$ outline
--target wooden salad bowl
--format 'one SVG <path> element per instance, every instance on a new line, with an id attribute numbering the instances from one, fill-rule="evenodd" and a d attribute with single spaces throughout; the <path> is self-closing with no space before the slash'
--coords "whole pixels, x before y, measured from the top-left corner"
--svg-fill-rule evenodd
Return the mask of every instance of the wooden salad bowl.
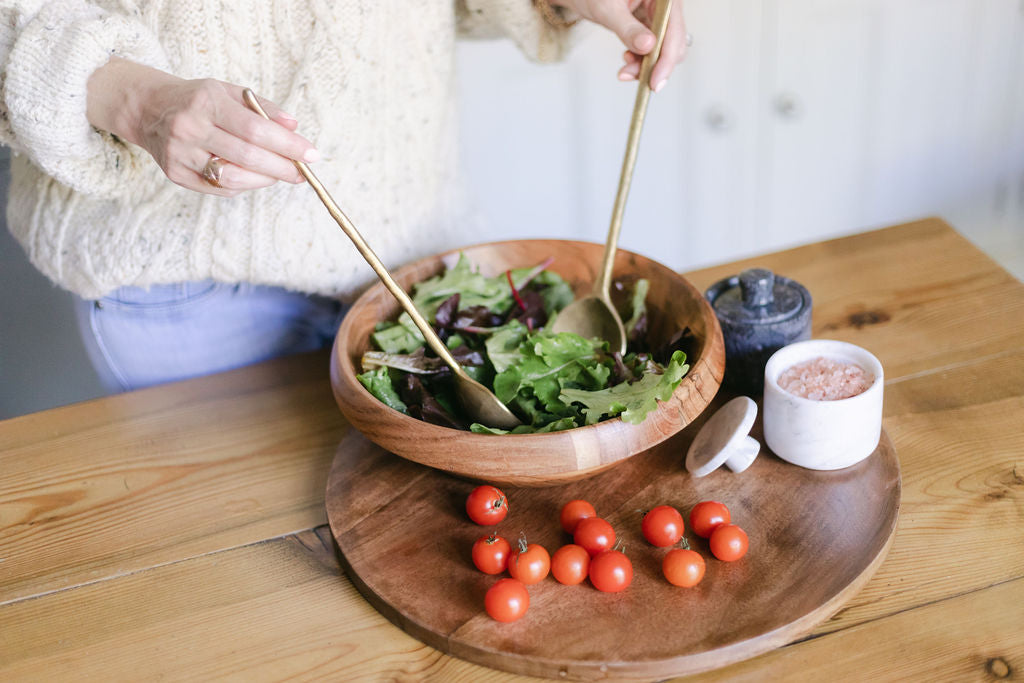
<path id="1" fill-rule="evenodd" d="M 512 435 L 477 434 L 423 422 L 384 405 L 357 381 L 362 354 L 370 348 L 370 334 L 378 322 L 397 318 L 400 306 L 382 284 L 372 286 L 354 304 L 341 323 L 331 355 L 331 383 L 336 402 L 347 420 L 371 441 L 387 451 L 434 468 L 478 480 L 522 486 L 554 485 L 591 476 L 650 448 L 682 430 L 702 412 L 718 391 L 724 372 L 725 353 L 721 330 L 713 311 L 700 292 L 679 274 L 652 259 L 620 249 L 616 254 L 614 278 L 645 278 L 651 282 L 647 298 L 649 337 L 656 345 L 668 340 L 676 331 L 688 327 L 695 338 L 687 361 L 691 367 L 669 401 L 662 402 L 638 426 L 616 418 L 588 426 L 553 433 Z M 553 256 L 552 270 L 564 278 L 579 296 L 588 292 L 596 278 L 604 247 L 600 244 L 562 240 L 524 240 L 478 244 L 422 259 L 394 271 L 394 279 L 408 291 L 416 283 L 438 274 L 455 263 L 461 251 L 487 277 L 512 268 L 533 266 Z"/>

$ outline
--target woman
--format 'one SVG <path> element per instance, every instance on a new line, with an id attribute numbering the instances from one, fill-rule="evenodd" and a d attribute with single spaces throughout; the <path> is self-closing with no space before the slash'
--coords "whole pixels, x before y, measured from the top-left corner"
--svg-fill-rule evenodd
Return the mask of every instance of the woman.
<path id="1" fill-rule="evenodd" d="M 628 48 L 620 79 L 637 78 L 640 56 L 653 48 L 654 36 L 632 12 L 645 16 L 649 0 L 527 0 L 440 0 L 417 2 L 350 0 L 6 0 L 0 7 L 0 141 L 14 149 L 7 223 L 35 266 L 56 283 L 79 296 L 82 334 L 97 370 L 111 390 L 124 390 L 222 370 L 330 343 L 345 301 L 373 278 L 371 271 L 302 181 L 291 160 L 309 161 L 384 262 L 393 266 L 464 240 L 460 235 L 453 57 L 455 36 L 507 36 L 535 60 L 553 60 L 564 56 L 570 26 L 580 17 L 613 29 Z M 678 1 L 651 85 L 658 90 L 685 52 L 685 30 Z M 263 121 L 241 102 L 242 87 L 259 92 L 274 122 Z"/>

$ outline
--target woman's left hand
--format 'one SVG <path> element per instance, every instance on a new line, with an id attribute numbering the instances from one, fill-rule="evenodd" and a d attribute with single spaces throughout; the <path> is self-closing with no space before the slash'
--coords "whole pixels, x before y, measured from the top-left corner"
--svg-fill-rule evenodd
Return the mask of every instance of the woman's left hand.
<path id="1" fill-rule="evenodd" d="M 625 64 L 618 73 L 619 79 L 625 81 L 638 79 L 642 58 L 655 47 L 656 37 L 649 27 L 654 12 L 655 0 L 550 0 L 552 5 L 565 7 L 582 17 L 610 29 L 620 38 L 627 49 L 624 55 Z M 676 64 L 682 61 L 687 51 L 687 34 L 682 9 L 682 0 L 674 0 L 667 29 L 659 59 L 651 73 L 650 87 L 657 93 L 665 84 Z"/>

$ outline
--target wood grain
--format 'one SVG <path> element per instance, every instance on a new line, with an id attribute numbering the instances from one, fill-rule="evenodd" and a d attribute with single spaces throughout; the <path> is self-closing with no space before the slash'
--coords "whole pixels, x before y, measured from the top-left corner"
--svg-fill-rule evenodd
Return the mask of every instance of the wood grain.
<path id="1" fill-rule="evenodd" d="M 252 368 L 76 405 L 0 423 L 0 603 L 310 528 L 325 521 L 322 489 L 336 445 L 346 429 L 325 382 L 328 359 L 324 353 L 285 359 Z"/>
<path id="2" fill-rule="evenodd" d="M 627 280 L 644 277 L 650 284 L 646 300 L 650 337 L 657 346 L 668 342 L 674 334 L 688 327 L 695 338 L 686 358 L 691 367 L 669 401 L 660 402 L 639 426 L 612 419 L 594 425 L 545 434 L 513 435 L 482 435 L 426 423 L 391 409 L 370 394 L 357 380 L 363 353 L 370 348 L 370 334 L 380 321 L 395 319 L 401 309 L 381 283 L 368 290 L 349 310 L 338 332 L 331 363 L 331 381 L 339 407 L 351 423 L 370 440 L 389 451 L 416 462 L 457 474 L 497 483 L 534 486 L 559 484 L 591 476 L 663 441 L 697 418 L 718 390 L 724 371 L 724 344 L 716 317 L 701 293 L 680 276 L 652 260 L 624 250 L 617 251 L 614 278 Z M 405 288 L 442 272 L 463 254 L 485 275 L 494 276 L 512 268 L 528 267 L 555 258 L 549 269 L 565 278 L 580 297 L 590 291 L 603 255 L 603 245 L 559 240 L 532 240 L 483 244 L 424 259 L 397 270 L 393 277 Z"/>
<path id="3" fill-rule="evenodd" d="M 339 446 L 326 495 L 328 515 L 348 575 L 369 601 L 394 623 L 431 646 L 468 660 L 513 672 L 577 679 L 603 678 L 607 675 L 656 678 L 708 669 L 750 657 L 800 637 L 840 607 L 874 573 L 885 554 L 895 528 L 900 495 L 899 470 L 891 442 L 884 436 L 877 452 L 859 465 L 836 472 L 818 472 L 792 466 L 765 452 L 741 477 L 722 470 L 699 480 L 687 474 L 681 461 L 695 430 L 690 430 L 587 481 L 549 489 L 504 489 L 510 504 L 509 518 L 492 529 L 481 528 L 465 518 L 464 501 L 474 484 L 395 457 L 353 432 Z M 586 498 L 614 527 L 634 562 L 635 578 L 627 591 L 617 595 L 601 594 L 588 585 L 565 587 L 550 579 L 532 587 L 528 616 L 514 624 L 498 624 L 481 612 L 482 596 L 496 579 L 476 571 L 467 556 L 474 539 L 493 530 L 513 541 L 522 532 L 551 552 L 570 540 L 556 522 L 561 505 L 575 498 Z M 691 592 L 673 587 L 661 577 L 660 564 L 664 552 L 647 544 L 639 532 L 641 511 L 669 503 L 687 514 L 695 503 L 711 498 L 729 504 L 733 521 L 746 528 L 752 549 L 746 558 L 733 564 L 713 560 L 705 540 L 690 535 L 690 543 L 709 559 L 708 576 Z M 622 632 L 623 620 L 629 620 L 631 636 Z"/>
<path id="4" fill-rule="evenodd" d="M 1020 680 L 1024 670 L 1024 595 L 1024 577 L 934 602 L 845 630 L 828 638 L 813 638 L 707 675 L 685 680 L 763 681 L 769 673 L 773 680 L 798 681 L 843 680 L 881 681 L 965 681 Z"/>
<path id="5" fill-rule="evenodd" d="M 0 631 L 0 675 L 6 680 L 58 680 L 118 680 L 234 677 L 249 680 L 405 680 L 502 683 L 538 680 L 490 669 L 442 654 L 393 627 L 357 593 L 332 562 L 329 528 L 195 558 L 104 583 L 0 606 L 0 621 L 20 627 Z M 1012 680 L 1024 667 L 1024 625 L 1018 605 L 1024 603 L 1024 579 L 1017 579 L 884 616 L 824 637 L 811 638 L 691 680 L 989 680 L 1006 665 Z"/>

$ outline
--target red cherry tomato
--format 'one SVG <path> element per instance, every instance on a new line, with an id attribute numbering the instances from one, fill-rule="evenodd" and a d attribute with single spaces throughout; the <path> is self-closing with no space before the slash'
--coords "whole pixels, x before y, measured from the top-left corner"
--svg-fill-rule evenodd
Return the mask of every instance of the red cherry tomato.
<path id="1" fill-rule="evenodd" d="M 653 508 L 645 515 L 642 522 L 642 532 L 645 538 L 653 545 L 657 547 L 666 547 L 674 545 L 682 538 L 684 530 L 684 522 L 680 513 L 673 506 L 664 505 Z"/>
<path id="2" fill-rule="evenodd" d="M 517 548 L 513 550 L 508 560 L 508 570 L 511 577 L 520 581 L 525 585 L 530 585 L 540 582 L 548 575 L 550 567 L 550 557 L 546 549 L 537 544 L 527 544 L 525 539 L 519 539 Z"/>
<path id="3" fill-rule="evenodd" d="M 551 558 L 551 572 L 555 579 L 564 585 L 577 585 L 587 578 L 590 561 L 590 555 L 583 547 L 573 544 L 567 544 L 558 549 Z"/>
<path id="4" fill-rule="evenodd" d="M 665 577 L 671 584 L 682 587 L 692 587 L 697 585 L 703 578 L 706 566 L 703 557 L 698 553 L 689 549 L 677 548 L 668 552 L 664 557 L 662 563 L 662 570 Z"/>
<path id="5" fill-rule="evenodd" d="M 712 533 L 709 542 L 711 551 L 719 560 L 730 562 L 742 558 L 748 550 L 748 538 L 746 534 L 739 526 L 732 524 L 724 524 L 717 527 Z"/>
<path id="6" fill-rule="evenodd" d="M 466 510 L 471 520 L 481 525 L 494 525 L 504 520 L 508 512 L 508 502 L 503 492 L 494 486 L 482 485 L 477 487 L 471 492 L 466 501 Z"/>
<path id="7" fill-rule="evenodd" d="M 730 523 L 730 513 L 725 504 L 715 501 L 703 501 L 694 506 L 690 514 L 690 526 L 697 535 L 707 539 L 718 525 Z"/>
<path id="8" fill-rule="evenodd" d="M 496 582 L 485 594 L 485 609 L 490 616 L 500 622 L 513 622 L 525 615 L 529 605 L 529 595 L 527 589 L 520 581 L 510 578 L 503 578 Z"/>
<path id="9" fill-rule="evenodd" d="M 574 543 L 584 548 L 592 557 L 603 551 L 608 550 L 614 546 L 616 537 L 613 527 L 604 519 L 597 517 L 583 518 L 576 527 L 574 534 Z"/>
<path id="10" fill-rule="evenodd" d="M 472 557 L 474 564 L 480 571 L 491 575 L 500 573 L 506 569 L 511 548 L 507 540 L 499 536 L 493 534 L 489 536 L 481 536 L 474 544 L 472 550 Z"/>
<path id="11" fill-rule="evenodd" d="M 589 573 L 590 580 L 594 587 L 603 592 L 620 592 L 630 585 L 633 577 L 633 570 L 631 562 L 626 555 L 617 550 L 607 550 L 600 553 L 591 559 Z"/>
<path id="12" fill-rule="evenodd" d="M 560 522 L 563 530 L 570 534 L 574 533 L 577 524 L 583 519 L 597 516 L 594 508 L 588 501 L 576 499 L 570 501 L 563 506 L 560 515 Z"/>

